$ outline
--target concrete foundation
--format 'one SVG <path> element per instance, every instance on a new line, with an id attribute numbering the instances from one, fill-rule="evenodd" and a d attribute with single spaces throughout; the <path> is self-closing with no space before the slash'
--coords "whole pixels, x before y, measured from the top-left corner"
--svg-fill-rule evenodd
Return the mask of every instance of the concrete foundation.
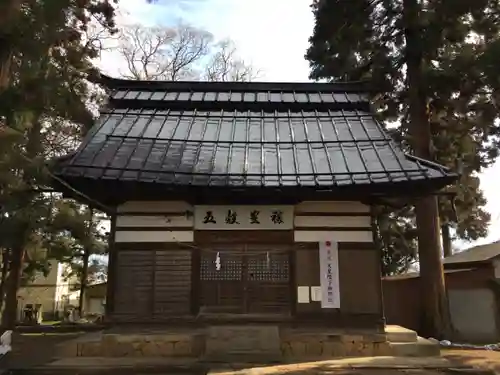
<path id="1" fill-rule="evenodd" d="M 210 362 L 220 362 L 243 361 L 269 363 L 274 362 L 291 362 L 350 357 L 399 356 L 439 356 L 439 347 L 418 337 L 415 333 L 400 327 L 388 330 L 387 334 L 364 332 L 345 332 L 311 329 L 282 328 L 268 325 L 264 326 L 221 326 L 175 332 L 155 331 L 136 333 L 107 333 L 103 332 L 88 334 L 64 345 L 60 350 L 60 357 L 126 357 L 194 359 Z"/>

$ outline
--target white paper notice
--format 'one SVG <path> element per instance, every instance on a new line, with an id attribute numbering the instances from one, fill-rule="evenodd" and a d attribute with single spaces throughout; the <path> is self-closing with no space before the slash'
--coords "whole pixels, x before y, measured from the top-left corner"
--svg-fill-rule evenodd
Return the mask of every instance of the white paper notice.
<path id="1" fill-rule="evenodd" d="M 325 309 L 334 308 L 340 308 L 340 295 L 339 278 L 338 255 L 338 247 L 336 242 L 330 241 L 320 241 L 319 246 L 320 274 L 321 294 L 321 307 Z"/>
<path id="2" fill-rule="evenodd" d="M 321 299 L 322 291 L 320 286 L 315 286 L 311 287 L 311 300 L 316 302 L 321 301 Z"/>
<path id="3" fill-rule="evenodd" d="M 298 303 L 310 303 L 309 287 L 307 286 L 299 286 L 297 289 L 297 299 Z"/>

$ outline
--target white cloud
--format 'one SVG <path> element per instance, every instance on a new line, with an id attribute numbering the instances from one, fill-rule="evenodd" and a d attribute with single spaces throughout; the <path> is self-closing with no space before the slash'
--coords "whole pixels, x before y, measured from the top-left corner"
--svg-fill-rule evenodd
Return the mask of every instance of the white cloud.
<path id="1" fill-rule="evenodd" d="M 156 24 L 156 15 L 160 14 L 168 14 L 164 4 L 160 3 L 149 3 L 145 0 L 119 0 L 117 19 L 117 24 L 134 23 L 139 23 L 145 25 L 152 25 Z"/>
<path id="2" fill-rule="evenodd" d="M 120 0 L 120 15 L 117 23 L 141 23 L 147 25 L 176 23 L 180 17 L 196 26 L 204 27 L 219 39 L 228 37 L 235 41 L 240 54 L 247 62 L 251 62 L 264 73 L 262 79 L 269 81 L 308 81 L 309 67 L 304 55 L 308 46 L 308 39 L 313 30 L 314 19 L 309 7 L 312 1 L 308 0 L 159 0 L 154 4 L 147 4 L 146 0 Z M 500 196 L 497 191 L 500 187 L 500 161 L 480 175 L 482 187 L 488 200 L 487 210 L 493 215 L 489 236 L 477 243 L 485 243 L 500 239 Z M 102 55 L 101 67 L 109 74 L 119 75 L 119 71 L 124 69 L 124 64 L 117 54 L 107 52 Z"/>
<path id="3" fill-rule="evenodd" d="M 209 30 L 218 38 L 229 37 L 234 40 L 242 57 L 251 62 L 264 71 L 263 79 L 273 81 L 307 81 L 309 72 L 308 62 L 303 58 L 308 46 L 308 39 L 312 32 L 314 23 L 313 15 L 309 7 L 310 1 L 304 0 L 212 0 L 209 7 L 190 19 Z"/>
<path id="4" fill-rule="evenodd" d="M 491 215 L 491 220 L 488 237 L 487 237 L 476 242 L 472 245 L 489 243 L 491 242 L 500 240 L 500 196 L 499 192 L 500 188 L 500 159 L 491 167 L 487 169 L 482 173 L 480 175 L 481 186 L 488 201 L 486 208 Z"/>

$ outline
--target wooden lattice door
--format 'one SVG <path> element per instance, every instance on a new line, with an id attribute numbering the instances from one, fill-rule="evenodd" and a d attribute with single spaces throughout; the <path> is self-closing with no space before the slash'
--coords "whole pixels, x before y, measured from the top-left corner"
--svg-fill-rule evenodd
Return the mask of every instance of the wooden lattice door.
<path id="1" fill-rule="evenodd" d="M 201 252 L 200 273 L 200 312 L 210 312 L 239 313 L 243 312 L 243 263 L 242 248 L 227 249 L 222 248 L 215 250 L 206 250 Z"/>
<path id="2" fill-rule="evenodd" d="M 247 246 L 245 255 L 244 280 L 245 310 L 249 313 L 256 313 L 271 314 L 275 313 L 284 314 L 290 311 L 291 290 L 290 285 L 290 271 L 289 258 L 290 256 L 288 251 L 274 248 L 268 251 L 264 248 L 259 246 Z"/>
<path id="3" fill-rule="evenodd" d="M 228 248 L 219 248 L 202 251 L 200 266 L 200 312 L 248 314 L 285 314 L 289 312 L 291 299 L 289 253 L 286 249 L 278 249 L 274 247 L 241 245 Z"/>

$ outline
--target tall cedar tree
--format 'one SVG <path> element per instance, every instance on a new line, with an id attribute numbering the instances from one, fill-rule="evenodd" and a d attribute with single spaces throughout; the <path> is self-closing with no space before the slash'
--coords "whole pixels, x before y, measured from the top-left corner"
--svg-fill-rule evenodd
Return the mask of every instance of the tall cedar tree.
<path id="1" fill-rule="evenodd" d="M 97 22 L 107 29 L 112 30 L 114 13 L 113 0 L 4 0 L 0 6 L 0 173 L 0 218 L 11 230 L 7 236 L 3 236 L 0 248 L 7 249 L 9 262 L 6 284 L 5 309 L 2 318 L 2 327 L 11 329 L 15 325 L 17 308 L 17 294 L 29 246 L 52 249 L 46 244 L 54 237 L 46 233 L 51 224 L 49 219 L 54 211 L 52 200 L 42 189 L 47 185 L 46 161 L 58 151 L 57 141 L 62 135 L 66 146 L 71 146 L 69 139 L 91 123 L 92 115 L 88 104 L 95 99 L 94 91 L 86 80 L 93 71 L 91 60 L 98 55 L 100 45 L 87 37 L 88 25 L 92 22 Z"/>
<path id="2" fill-rule="evenodd" d="M 439 211 L 445 242 L 449 236 L 449 226 L 453 227 L 458 237 L 473 240 L 486 235 L 489 215 L 484 209 L 485 202 L 476 173 L 491 164 L 497 156 L 500 130 L 495 122 L 498 112 L 500 78 L 495 71 L 495 66 L 500 57 L 500 2 L 492 0 L 363 0 L 314 0 L 312 7 L 315 18 L 315 27 L 306 56 L 311 66 L 311 78 L 335 81 L 368 79 L 379 92 L 372 98 L 382 122 L 400 121 L 401 125 L 394 133 L 395 138 L 407 151 L 443 164 L 461 172 L 460 181 L 448 190 L 457 194 L 455 215 L 449 199 L 440 199 Z M 434 198 L 421 199 L 416 205 L 416 210 L 410 209 L 403 213 L 383 211 L 379 221 L 380 241 L 386 261 L 393 262 L 393 254 L 409 258 L 415 246 L 415 233 L 413 223 L 417 223 L 419 236 L 418 244 L 423 297 L 426 312 L 421 327 L 424 333 L 442 336 L 450 330 L 440 257 L 436 203 Z M 386 268 L 387 273 L 403 268 L 406 262 L 396 259 L 395 263 Z"/>

